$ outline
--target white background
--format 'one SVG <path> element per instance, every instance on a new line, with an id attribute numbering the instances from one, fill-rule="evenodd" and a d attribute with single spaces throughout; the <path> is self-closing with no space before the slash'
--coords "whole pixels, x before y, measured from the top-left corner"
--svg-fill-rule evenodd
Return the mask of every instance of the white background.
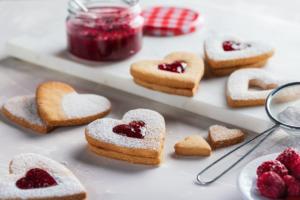
<path id="1" fill-rule="evenodd" d="M 124 112 L 132 108 L 145 107 L 159 110 L 166 116 L 168 133 L 166 141 L 165 155 L 166 159 L 163 165 L 158 168 L 152 168 L 124 163 L 98 157 L 87 151 L 83 133 L 84 127 L 66 128 L 57 129 L 51 135 L 41 136 L 15 127 L 2 118 L 0 122 L 0 175 L 6 174 L 9 160 L 14 155 L 24 152 L 37 152 L 48 156 L 67 165 L 79 178 L 87 188 L 90 199 L 164 199 L 168 198 L 177 199 L 241 199 L 241 195 L 237 192 L 236 179 L 241 167 L 250 160 L 257 156 L 282 150 L 287 145 L 291 145 L 292 140 L 286 133 L 280 132 L 275 135 L 259 149 L 243 162 L 216 183 L 206 187 L 197 186 L 193 183 L 196 172 L 229 149 L 217 150 L 209 159 L 188 159 L 178 158 L 173 155 L 173 146 L 176 141 L 190 134 L 200 134 L 205 137 L 207 133 L 207 127 L 215 122 L 153 102 L 88 82 L 39 68 L 39 67 L 6 57 L 4 51 L 4 45 L 7 40 L 23 34 L 34 34 L 42 39 L 45 31 L 56 28 L 51 25 L 60 20 L 64 20 L 66 15 L 66 1 L 60 0 L 45 1 L 41 0 L 0 0 L 0 53 L 1 57 L 0 64 L 0 99 L 1 103 L 11 96 L 34 93 L 34 90 L 38 83 L 47 80 L 62 80 L 70 83 L 83 92 L 92 92 L 102 94 L 111 99 L 113 104 L 113 111 L 109 117 L 120 118 Z M 284 33 L 283 26 L 287 33 L 282 35 L 282 39 L 288 41 L 293 51 L 285 54 L 288 63 L 299 64 L 300 57 L 295 56 L 299 51 L 299 39 L 291 37 L 293 31 L 298 26 L 300 21 L 299 7 L 300 1 L 264 0 L 241 1 L 235 0 L 203 0 L 199 1 L 184 1 L 185 5 L 193 6 L 197 4 L 204 7 L 220 9 L 228 11 L 245 13 L 254 18 L 262 18 L 271 24 L 278 26 L 278 31 Z M 288 70 L 289 66 L 284 66 L 284 61 L 280 60 L 280 64 Z M 284 46 L 284 52 L 288 52 L 290 46 Z M 203 14 L 209 15 L 204 9 Z"/>

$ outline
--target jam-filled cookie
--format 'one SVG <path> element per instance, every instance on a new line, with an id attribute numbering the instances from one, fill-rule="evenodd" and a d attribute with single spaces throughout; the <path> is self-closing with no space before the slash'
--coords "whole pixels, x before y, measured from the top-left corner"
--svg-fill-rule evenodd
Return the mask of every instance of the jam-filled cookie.
<path id="1" fill-rule="evenodd" d="M 84 188 L 77 178 L 73 174 L 73 173 L 60 163 L 40 155 L 31 153 L 16 155 L 9 164 L 9 174 L 1 177 L 0 182 L 0 199 L 5 200 L 14 200 L 18 199 L 31 200 L 35 199 L 38 200 L 82 200 L 86 199 L 86 192 Z"/>
<path id="2" fill-rule="evenodd" d="M 162 60 L 144 60 L 133 63 L 130 70 L 135 82 L 140 85 L 151 89 L 167 93 L 185 96 L 193 96 L 196 92 L 200 81 L 203 75 L 204 71 L 204 67 L 203 60 L 195 54 L 186 52 L 175 52 L 168 55 Z"/>
<path id="3" fill-rule="evenodd" d="M 156 165 L 160 164 L 162 157 L 162 152 L 164 144 L 165 131 L 166 131 L 164 118 L 158 112 L 146 109 L 137 109 L 126 112 L 121 120 L 109 118 L 98 119 L 88 125 L 85 131 L 86 139 L 89 145 L 90 150 L 99 155 L 103 156 L 135 163 L 152 165 Z"/>
<path id="4" fill-rule="evenodd" d="M 217 36 L 213 37 L 209 37 L 204 44 L 205 60 L 207 65 L 208 71 L 214 75 L 218 76 L 222 76 L 227 75 L 238 69 L 245 68 L 259 68 L 264 66 L 268 60 L 274 53 L 274 49 L 270 46 L 261 42 L 253 41 L 244 41 L 235 37 L 229 36 Z"/>

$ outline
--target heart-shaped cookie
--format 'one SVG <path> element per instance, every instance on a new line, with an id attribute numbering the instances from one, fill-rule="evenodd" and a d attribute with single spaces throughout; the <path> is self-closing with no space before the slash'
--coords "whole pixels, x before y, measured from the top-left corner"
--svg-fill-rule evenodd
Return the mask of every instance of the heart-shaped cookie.
<path id="1" fill-rule="evenodd" d="M 21 199 L 28 200 L 36 199 L 41 200 L 58 200 L 67 199 L 82 200 L 86 198 L 86 193 L 84 188 L 76 177 L 64 166 L 46 157 L 36 154 L 29 153 L 25 154 L 21 154 L 14 157 L 10 163 L 9 169 L 10 175 L 2 176 L 0 180 L 0 199 L 11 200 Z"/>
<path id="2" fill-rule="evenodd" d="M 162 60 L 144 60 L 133 63 L 130 70 L 131 74 L 136 82 L 136 83 L 151 89 L 158 90 L 164 92 L 175 94 L 188 96 L 192 96 L 195 92 L 195 88 L 197 88 L 200 81 L 203 75 L 204 71 L 204 67 L 203 60 L 195 54 L 184 52 L 175 52 L 168 55 Z M 183 91 L 194 91 L 189 93 Z"/>
<path id="3" fill-rule="evenodd" d="M 48 125 L 55 126 L 64 126 L 79 125 L 88 123 L 94 120 L 102 117 L 108 114 L 111 108 L 111 104 L 109 100 L 102 96 L 91 94 L 79 94 L 70 86 L 64 83 L 58 82 L 47 82 L 40 84 L 36 91 L 36 99 L 38 111 L 40 116 Z"/>
<path id="4" fill-rule="evenodd" d="M 160 162 L 163 146 L 165 134 L 165 122 L 163 117 L 157 112 L 146 109 L 137 109 L 126 112 L 121 120 L 118 120 L 109 118 L 99 119 L 89 124 L 85 131 L 86 138 L 92 150 L 99 149 L 99 151 L 93 151 L 104 156 L 125 160 L 136 163 L 149 164 L 159 164 Z M 135 159 L 135 157 L 139 158 L 141 159 Z M 143 162 L 145 158 L 147 161 Z"/>
<path id="5" fill-rule="evenodd" d="M 187 137 L 175 144 L 174 149 L 175 147 L 175 153 L 179 155 L 192 156 L 209 156 L 211 153 L 211 149 L 210 145 L 206 142 L 206 140 L 199 135 L 192 135 Z"/>
<path id="6" fill-rule="evenodd" d="M 46 133 L 52 130 L 54 128 L 50 126 L 43 122 L 38 113 L 36 103 L 35 96 L 33 95 L 28 95 L 26 96 L 22 96 L 14 97 L 6 101 L 2 107 L 2 113 L 9 119 L 19 125 L 23 127 L 28 128 L 40 133 Z"/>
<path id="7" fill-rule="evenodd" d="M 250 65 L 257 63 L 261 63 L 271 57 L 274 53 L 274 49 L 270 46 L 261 42 L 251 41 L 246 42 L 239 39 L 235 37 L 225 36 L 217 36 L 215 37 L 210 37 L 206 40 L 204 44 L 204 48 L 206 60 L 210 67 L 215 69 L 219 68 L 236 67 Z"/>
<path id="8" fill-rule="evenodd" d="M 243 141 L 245 137 L 245 135 L 241 130 L 237 129 L 229 129 L 223 126 L 217 125 L 212 125 L 214 126 L 210 126 L 209 129 L 208 140 L 213 149 L 224 147 L 232 145 L 239 143 Z"/>
<path id="9" fill-rule="evenodd" d="M 227 83 L 227 88 L 226 93 L 228 105 L 232 107 L 254 106 L 259 105 L 263 105 L 268 95 L 271 91 L 273 89 L 286 82 L 278 77 L 265 70 L 261 69 L 254 69 L 248 68 L 250 69 L 241 69 L 234 72 L 229 76 Z M 252 89 L 254 87 L 261 89 L 257 90 Z"/>

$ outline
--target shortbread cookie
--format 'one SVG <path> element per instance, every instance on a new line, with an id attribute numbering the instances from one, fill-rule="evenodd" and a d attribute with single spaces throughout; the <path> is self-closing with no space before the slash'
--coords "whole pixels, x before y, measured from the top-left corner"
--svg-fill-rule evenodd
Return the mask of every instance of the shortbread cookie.
<path id="1" fill-rule="evenodd" d="M 190 156 L 209 156 L 211 153 L 211 148 L 209 144 L 207 143 L 205 139 L 198 135 L 192 135 L 187 137 L 175 144 L 174 149 L 175 149 L 175 153 L 179 155 Z"/>
<path id="2" fill-rule="evenodd" d="M 153 165 L 159 165 L 162 161 L 162 154 L 158 157 L 152 158 L 148 157 L 144 157 L 131 155 L 120 153 L 115 151 L 107 150 L 97 147 L 90 145 L 88 145 L 89 149 L 96 154 L 102 156 L 119 160 L 125 161 L 136 164 Z"/>
<path id="3" fill-rule="evenodd" d="M 158 113 L 154 111 L 145 109 L 136 109 L 128 112 L 124 115 L 122 120 L 118 120 L 109 118 L 99 119 L 93 122 L 88 125 L 85 131 L 86 138 L 89 144 L 94 147 L 127 155 L 149 158 L 153 158 L 158 159 L 162 152 L 165 134 L 165 122 L 163 117 Z M 111 156 L 112 158 L 116 158 L 116 156 Z"/>
<path id="4" fill-rule="evenodd" d="M 208 141 L 213 149 L 224 147 L 232 145 L 239 143 L 243 141 L 245 137 L 245 135 L 241 130 L 237 129 L 229 129 L 223 126 L 218 125 L 214 125 L 209 127 Z"/>
<path id="5" fill-rule="evenodd" d="M 254 64 L 247 65 L 236 67 L 220 68 L 212 69 L 210 66 L 206 65 L 205 68 L 205 76 L 206 78 L 215 77 L 227 76 L 234 72 L 235 71 L 240 69 L 249 68 L 259 68 L 263 67 L 266 63 L 266 61 L 262 61 Z"/>
<path id="6" fill-rule="evenodd" d="M 15 200 L 19 199 L 30 200 L 82 200 L 86 199 L 86 193 L 84 188 L 77 178 L 64 166 L 46 157 L 36 154 L 28 153 L 15 156 L 10 163 L 9 170 L 9 175 L 2 176 L 0 180 L 0 200 Z"/>
<path id="7" fill-rule="evenodd" d="M 273 55 L 274 49 L 270 46 L 266 44 L 259 42 L 252 41 L 246 42 L 234 37 L 224 36 L 217 36 L 215 37 L 211 37 L 206 40 L 204 45 L 205 55 L 206 60 L 210 66 L 214 69 L 221 68 L 234 67 L 238 67 L 248 65 L 252 65 L 256 63 L 264 62 Z"/>
<path id="8" fill-rule="evenodd" d="M 28 128 L 39 133 L 45 133 L 50 132 L 53 128 L 42 121 L 37 111 L 35 96 L 33 95 L 28 95 L 26 96 L 22 96 L 14 97 L 6 101 L 2 107 L 2 113 L 9 119 L 15 123 L 23 127 Z"/>
<path id="9" fill-rule="evenodd" d="M 286 82 L 280 78 L 262 69 L 254 69 L 248 68 L 250 69 L 244 69 L 238 70 L 232 73 L 229 77 L 227 83 L 227 91 L 226 89 L 227 102 L 229 106 L 234 107 L 255 106 L 264 104 L 267 97 L 271 90 Z M 250 87 L 256 87 L 262 90 L 251 90 Z"/>
<path id="10" fill-rule="evenodd" d="M 134 82 L 138 84 L 147 88 L 163 92 L 171 94 L 179 95 L 184 96 L 188 96 L 190 97 L 195 95 L 198 89 L 198 86 L 197 86 L 191 90 L 192 89 L 186 89 L 174 88 L 166 86 L 162 86 L 155 84 L 150 83 L 142 81 L 143 80 L 135 79 L 134 77 Z"/>
<path id="11" fill-rule="evenodd" d="M 204 67 L 203 60 L 195 54 L 184 52 L 175 52 L 168 55 L 162 60 L 143 60 L 132 64 L 130 71 L 135 80 L 140 80 L 135 83 L 143 83 L 142 87 L 146 85 L 149 87 L 147 88 L 156 89 L 164 92 L 168 91 L 170 93 L 173 91 L 182 90 L 187 91 L 185 90 L 193 91 L 197 88 L 200 81 L 203 75 L 204 71 Z M 153 85 L 157 85 L 159 87 L 153 87 Z M 172 91 L 168 89 L 172 87 Z"/>
<path id="12" fill-rule="evenodd" d="M 110 111 L 111 107 L 110 101 L 106 98 L 102 96 L 91 94 L 79 94 L 70 86 L 64 83 L 58 82 L 45 82 L 40 85 L 37 89 L 36 94 L 36 98 L 38 110 L 41 117 L 48 125 L 55 126 L 68 126 L 85 124 L 107 115 Z"/>

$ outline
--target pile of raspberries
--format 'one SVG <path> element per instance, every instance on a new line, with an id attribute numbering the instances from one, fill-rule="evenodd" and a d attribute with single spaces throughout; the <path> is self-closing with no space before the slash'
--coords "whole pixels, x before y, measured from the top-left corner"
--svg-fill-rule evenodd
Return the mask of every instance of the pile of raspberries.
<path id="1" fill-rule="evenodd" d="M 274 160 L 264 162 L 258 167 L 256 172 L 257 174 L 257 187 L 261 195 L 269 198 L 274 199 L 290 197 L 300 197 L 300 155 L 295 149 L 291 148 L 287 148 Z"/>

